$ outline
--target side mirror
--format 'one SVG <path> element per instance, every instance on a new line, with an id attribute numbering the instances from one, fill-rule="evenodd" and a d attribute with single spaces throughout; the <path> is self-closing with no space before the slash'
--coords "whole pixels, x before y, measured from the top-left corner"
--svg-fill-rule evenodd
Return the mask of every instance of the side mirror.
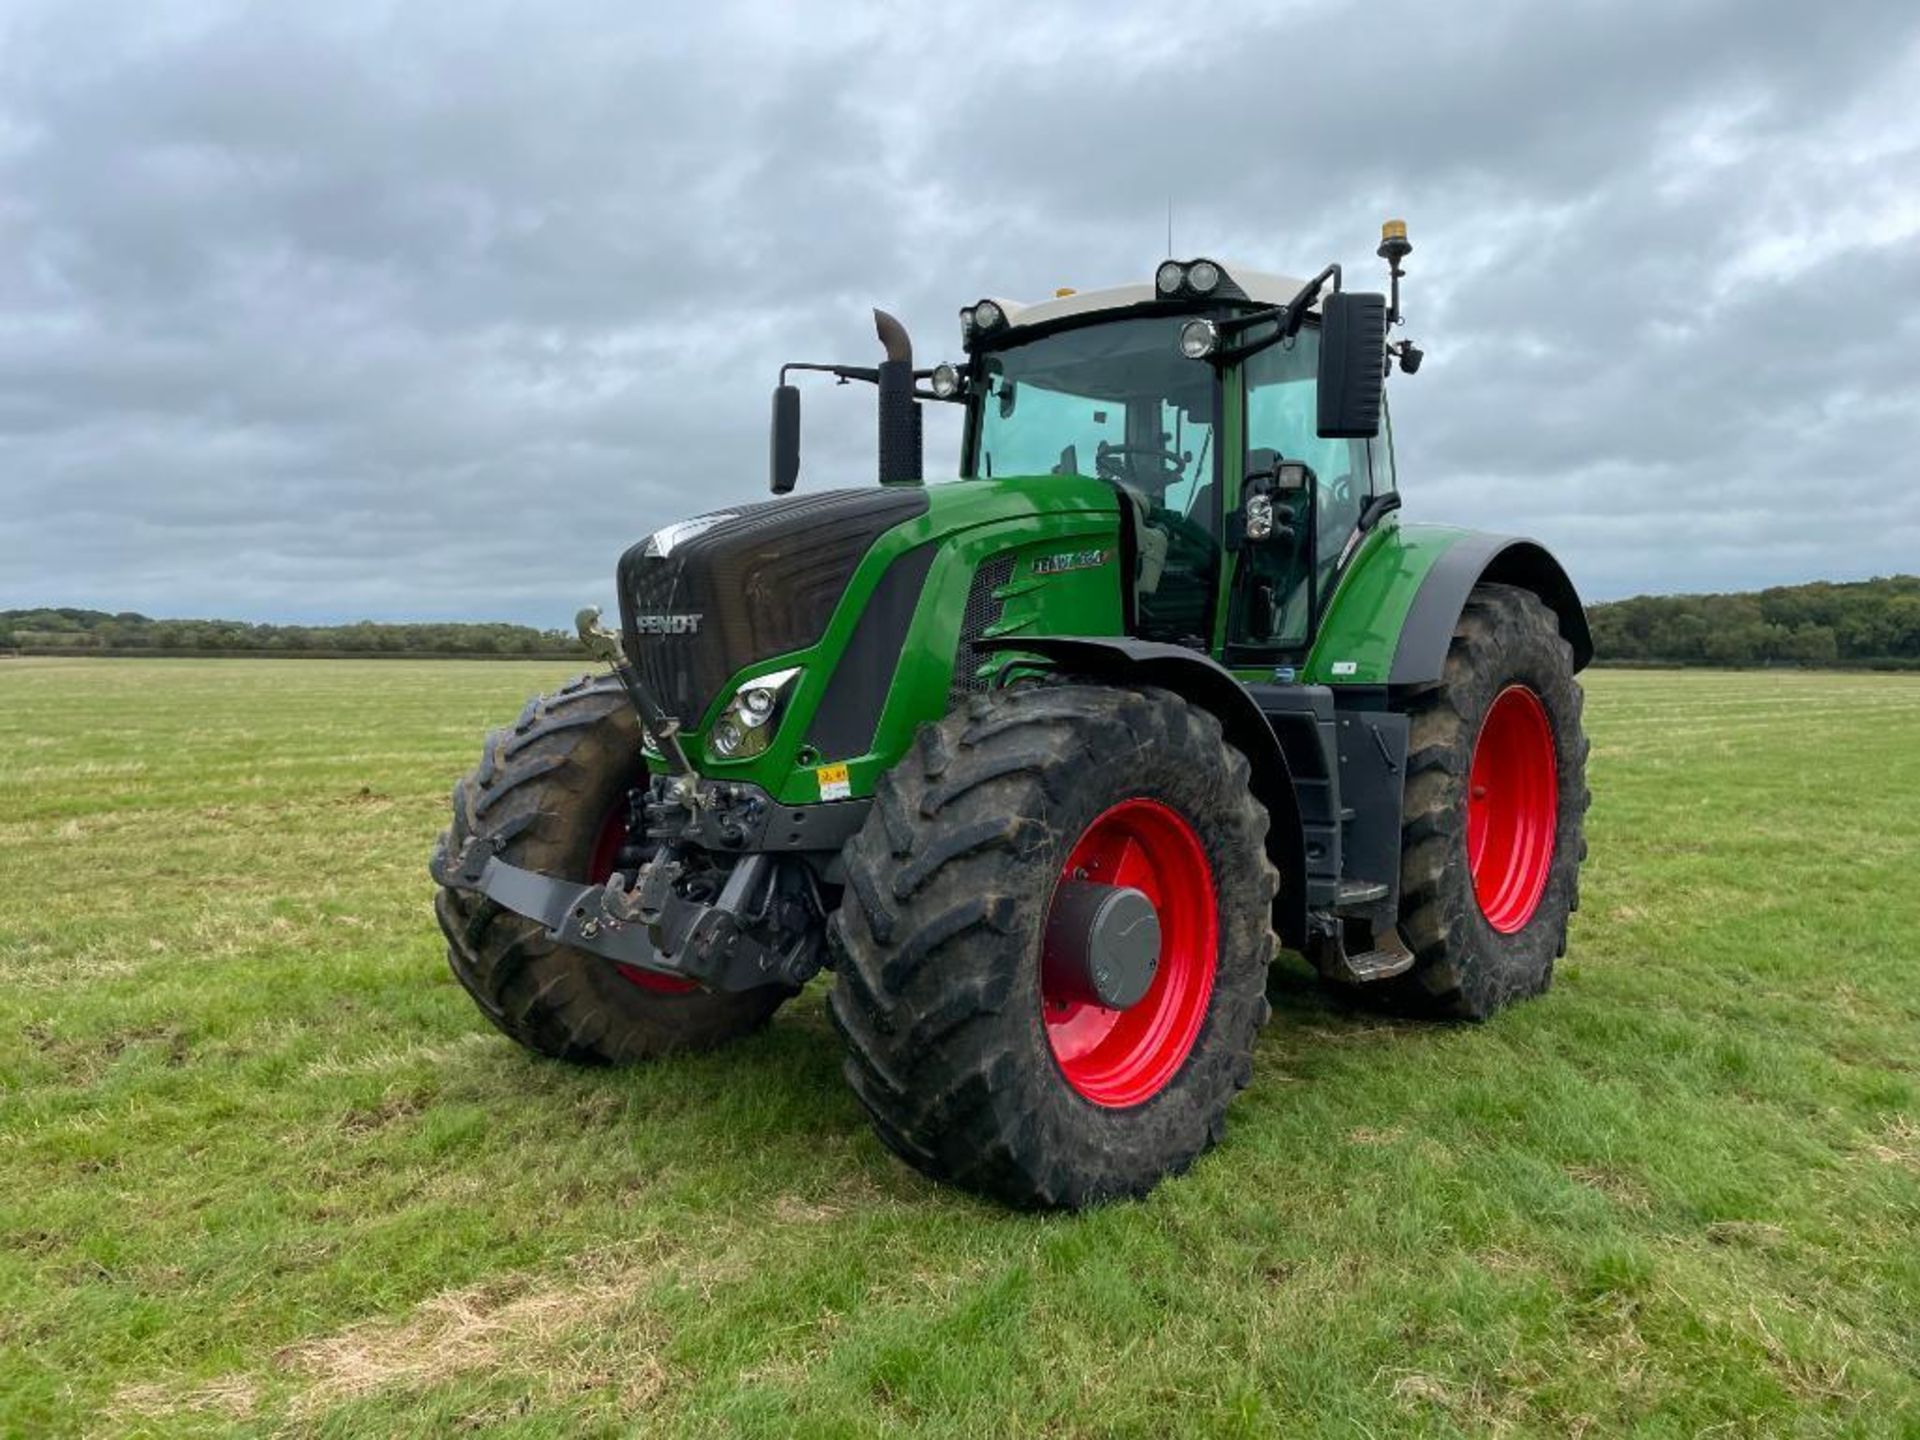
<path id="1" fill-rule="evenodd" d="M 770 435 L 770 491 L 777 496 L 792 492 L 797 480 L 800 462 L 800 443 L 801 411 L 799 390 L 795 386 L 783 384 L 773 390 Z"/>
<path id="2" fill-rule="evenodd" d="M 1318 436 L 1330 439 L 1374 438 L 1379 434 L 1386 358 L 1387 321 L 1385 296 L 1379 294 L 1342 292 L 1327 296 L 1322 303 L 1320 355 L 1318 381 Z"/>

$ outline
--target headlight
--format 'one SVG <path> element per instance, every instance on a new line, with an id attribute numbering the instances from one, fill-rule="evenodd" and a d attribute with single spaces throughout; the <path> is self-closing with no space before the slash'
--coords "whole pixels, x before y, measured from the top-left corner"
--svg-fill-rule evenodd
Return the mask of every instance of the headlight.
<path id="1" fill-rule="evenodd" d="M 1209 293 L 1216 288 L 1221 278 L 1219 267 L 1209 260 L 1201 260 L 1196 262 L 1188 269 L 1186 278 L 1188 286 L 1195 292 L 1203 294 Z"/>
<path id="2" fill-rule="evenodd" d="M 1178 262 L 1170 261 L 1163 262 L 1156 272 L 1156 287 L 1162 295 L 1174 295 L 1187 280 L 1186 270 Z"/>
<path id="3" fill-rule="evenodd" d="M 713 728 L 710 737 L 710 748 L 725 758 L 740 758 L 741 748 L 747 737 L 731 716 L 722 716 Z"/>
<path id="4" fill-rule="evenodd" d="M 1179 343 L 1182 354 L 1193 360 L 1205 359 L 1217 349 L 1219 342 L 1218 328 L 1212 320 L 1196 318 L 1186 322 L 1180 330 Z"/>
<path id="5" fill-rule="evenodd" d="M 973 309 L 974 322 L 977 329 L 981 331 L 991 330 L 1002 324 L 1005 318 L 1004 313 L 999 305 L 991 300 L 982 300 Z"/>
<path id="6" fill-rule="evenodd" d="M 934 394 L 943 399 L 949 399 L 958 394 L 961 388 L 961 374 L 952 363 L 942 362 L 933 368 L 930 378 L 930 385 Z"/>
<path id="7" fill-rule="evenodd" d="M 797 667 L 750 679 L 742 685 L 708 734 L 707 748 L 717 759 L 740 760 L 756 757 L 769 747 L 786 695 L 801 672 Z"/>

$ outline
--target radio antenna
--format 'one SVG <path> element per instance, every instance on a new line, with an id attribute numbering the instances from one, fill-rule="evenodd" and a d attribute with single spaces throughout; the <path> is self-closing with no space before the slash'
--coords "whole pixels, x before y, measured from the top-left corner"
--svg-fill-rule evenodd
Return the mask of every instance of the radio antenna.
<path id="1" fill-rule="evenodd" d="M 1165 255 L 1171 258 L 1173 251 L 1173 198 L 1170 193 L 1167 200 L 1166 246 Z"/>

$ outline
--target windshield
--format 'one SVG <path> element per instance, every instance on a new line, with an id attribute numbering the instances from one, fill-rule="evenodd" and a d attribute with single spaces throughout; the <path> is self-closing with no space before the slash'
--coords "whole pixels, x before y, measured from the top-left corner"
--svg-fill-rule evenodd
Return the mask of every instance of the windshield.
<path id="1" fill-rule="evenodd" d="M 1182 315 L 1108 322 L 1081 327 L 984 356 L 984 380 L 972 474 L 981 477 L 1046 474 L 1075 474 L 1106 479 L 1208 527 L 1216 457 L 1213 436 L 1215 375 L 1212 367 L 1184 358 L 1177 347 Z"/>
<path id="2" fill-rule="evenodd" d="M 1206 647 L 1211 632 L 1221 558 L 1215 427 L 1218 380 L 1214 366 L 1183 357 L 1177 343 L 1183 315 L 1099 322 L 982 356 L 972 474 L 979 477 L 1056 474 L 1094 477 L 1112 483 L 1131 503 L 1134 562 L 1130 632 L 1145 638 Z"/>

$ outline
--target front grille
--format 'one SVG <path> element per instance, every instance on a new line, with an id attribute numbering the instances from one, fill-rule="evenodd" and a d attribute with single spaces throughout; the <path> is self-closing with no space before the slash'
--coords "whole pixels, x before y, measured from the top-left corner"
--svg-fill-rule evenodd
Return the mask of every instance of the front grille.
<path id="1" fill-rule="evenodd" d="M 917 486 L 832 492 L 774 500 L 714 514 L 664 529 L 622 555 L 618 572 L 625 643 L 643 685 L 668 712 L 690 727 L 697 723 L 722 686 L 746 664 L 817 644 L 854 570 L 881 533 L 926 511 L 928 499 Z"/>
<path id="2" fill-rule="evenodd" d="M 1014 555 L 1002 554 L 988 559 L 977 569 L 969 590 L 963 613 L 962 624 L 955 656 L 949 702 L 957 706 L 967 695 L 989 689 L 991 676 L 981 677 L 977 672 L 984 658 L 974 645 L 1002 617 L 1003 601 L 994 593 L 1011 581 L 1014 565 Z"/>

